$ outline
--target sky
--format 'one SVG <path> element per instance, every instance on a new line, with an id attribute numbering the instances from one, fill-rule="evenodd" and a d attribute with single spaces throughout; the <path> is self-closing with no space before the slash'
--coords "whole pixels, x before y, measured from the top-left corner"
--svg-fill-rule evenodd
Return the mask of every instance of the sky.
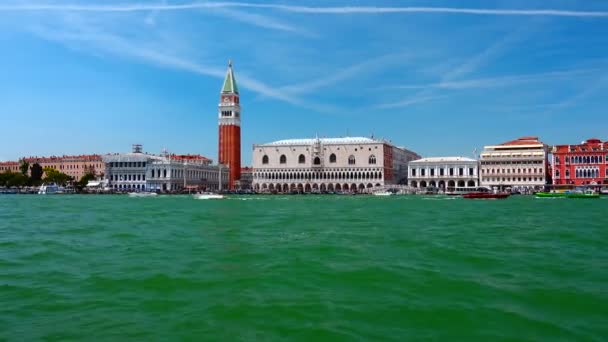
<path id="1" fill-rule="evenodd" d="M 516 0 L 502 1 L 297 1 L 231 2 L 184 0 L 69 0 L 1 0 L 0 5 L 0 160 L 15 160 L 24 156 L 128 152 L 134 143 L 143 144 L 146 152 L 200 153 L 217 161 L 217 104 L 228 60 L 232 59 L 242 102 L 242 160 L 250 165 L 252 145 L 288 138 L 363 136 L 382 138 L 426 156 L 473 156 L 474 150 L 523 136 L 537 136 L 547 144 L 574 144 L 591 137 L 607 139 L 608 41 L 608 2 L 591 0 L 579 1 Z"/>

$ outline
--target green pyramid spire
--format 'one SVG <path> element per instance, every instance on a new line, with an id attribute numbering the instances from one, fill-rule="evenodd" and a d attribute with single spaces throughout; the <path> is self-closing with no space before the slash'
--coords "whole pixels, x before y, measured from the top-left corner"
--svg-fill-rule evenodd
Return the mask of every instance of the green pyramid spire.
<path id="1" fill-rule="evenodd" d="M 224 81 L 222 89 L 222 93 L 234 93 L 238 94 L 239 93 L 232 66 L 232 62 L 233 61 L 229 60 L 227 73 Z"/>

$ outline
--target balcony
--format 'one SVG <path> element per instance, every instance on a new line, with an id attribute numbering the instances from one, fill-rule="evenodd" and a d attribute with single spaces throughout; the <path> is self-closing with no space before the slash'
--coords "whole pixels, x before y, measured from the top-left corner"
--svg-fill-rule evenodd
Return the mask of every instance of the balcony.
<path id="1" fill-rule="evenodd" d="M 545 160 L 545 156 L 529 156 L 521 157 L 523 156 L 519 156 L 515 157 L 490 157 L 482 158 L 480 161 L 482 165 L 485 163 L 490 162 L 494 162 L 513 161 L 539 161 L 541 162 Z"/>

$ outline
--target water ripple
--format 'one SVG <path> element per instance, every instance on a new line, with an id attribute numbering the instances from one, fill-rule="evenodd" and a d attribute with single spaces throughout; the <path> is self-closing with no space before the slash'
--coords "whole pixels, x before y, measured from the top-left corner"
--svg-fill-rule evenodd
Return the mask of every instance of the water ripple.
<path id="1" fill-rule="evenodd" d="M 132 199 L 125 196 L 0 196 L 0 337 L 10 340 L 173 340 L 177 339 L 246 340 L 528 340 L 604 340 L 608 336 L 607 243 L 606 201 L 542 201 L 523 196 L 501 201 L 473 201 L 436 197 L 294 196 L 234 196 L 225 201 L 196 201 L 188 196 L 161 196 L 151 200 Z"/>

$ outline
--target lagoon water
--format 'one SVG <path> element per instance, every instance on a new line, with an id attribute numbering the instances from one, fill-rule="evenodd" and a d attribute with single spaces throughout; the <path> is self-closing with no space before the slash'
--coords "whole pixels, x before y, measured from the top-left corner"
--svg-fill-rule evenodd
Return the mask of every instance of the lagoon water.
<path id="1" fill-rule="evenodd" d="M 15 340 L 221 340 L 382 340 L 541 341 L 599 341 L 608 339 L 608 198 L 593 200 L 541 199 L 520 196 L 498 201 L 479 201 L 437 197 L 293 196 L 258 196 L 234 197 L 221 201 L 199 201 L 187 196 L 158 196 L 154 198 L 129 198 L 125 196 L 6 196 L 0 196 L 0 339 Z"/>

